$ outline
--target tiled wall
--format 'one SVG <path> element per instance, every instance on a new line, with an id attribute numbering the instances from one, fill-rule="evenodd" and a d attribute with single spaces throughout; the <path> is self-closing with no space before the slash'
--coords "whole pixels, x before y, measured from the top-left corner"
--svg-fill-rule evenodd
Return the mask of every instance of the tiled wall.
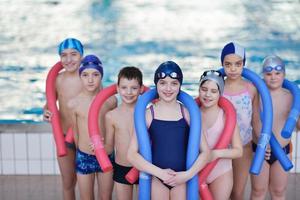
<path id="1" fill-rule="evenodd" d="M 53 137 L 51 133 L 0 133 L 0 174 L 10 175 L 14 174 L 25 175 L 30 175 L 43 174 L 47 175 L 52 174 L 59 174 L 59 170 L 56 158 L 55 145 L 54 147 Z M 300 138 L 299 133 L 293 133 L 292 143 L 293 141 L 293 150 L 292 159 L 294 164 L 294 168 L 290 172 L 300 172 Z"/>
<path id="2" fill-rule="evenodd" d="M 59 174 L 59 170 L 56 158 L 54 146 L 53 137 L 51 133 L 0 133 L 0 174 L 18 174 L 23 175 L 46 174 L 44 175 L 53 174 Z"/>

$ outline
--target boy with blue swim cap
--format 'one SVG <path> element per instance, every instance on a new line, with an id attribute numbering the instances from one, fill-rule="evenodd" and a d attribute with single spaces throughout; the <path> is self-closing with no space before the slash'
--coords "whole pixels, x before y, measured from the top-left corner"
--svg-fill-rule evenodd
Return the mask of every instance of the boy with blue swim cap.
<path id="1" fill-rule="evenodd" d="M 72 123 L 70 117 L 71 110 L 68 108 L 68 104 L 69 100 L 79 94 L 82 89 L 82 84 L 78 75 L 78 70 L 81 63 L 82 58 L 84 50 L 82 43 L 78 39 L 72 38 L 67 38 L 61 42 L 58 46 L 58 54 L 60 58 L 61 63 L 65 70 L 60 73 L 59 74 L 56 79 L 56 87 L 57 99 L 59 106 L 60 118 L 60 122 L 62 127 L 62 131 L 66 134 L 68 129 L 72 126 Z M 75 171 L 75 154 L 76 148 L 74 143 L 66 143 L 67 149 L 67 155 L 62 157 L 57 157 L 58 162 L 62 179 L 63 191 L 63 199 L 75 199 L 76 172 Z M 47 103 L 44 108 L 43 120 L 50 122 L 52 114 L 48 109 Z"/>
<path id="2" fill-rule="evenodd" d="M 282 87 L 283 82 L 285 78 L 285 65 L 283 61 L 279 56 L 275 55 L 270 55 L 265 58 L 262 63 L 262 67 L 263 77 L 266 84 L 269 90 L 272 99 L 273 113 L 273 123 L 272 130 L 275 137 L 279 143 L 284 152 L 288 155 L 291 153 L 291 138 L 284 138 L 281 136 L 281 132 L 288 117 L 292 106 L 293 96 L 289 91 Z M 251 196 L 252 199 L 265 199 L 268 191 L 270 192 L 271 199 L 286 199 L 286 194 L 288 179 L 288 172 L 285 171 L 271 150 L 269 146 L 266 149 L 265 157 L 260 174 L 256 176 L 251 174 L 251 183 L 252 187 Z M 262 121 L 258 120 L 260 124 L 256 127 L 254 127 L 254 131 L 253 138 L 257 141 L 260 135 L 261 125 Z M 253 142 L 253 150 L 257 149 L 257 144 Z M 300 121 L 298 118 L 297 127 L 299 129 Z"/>
<path id="3" fill-rule="evenodd" d="M 79 189 L 81 199 L 94 199 L 94 179 L 97 179 L 99 196 L 103 199 L 111 199 L 113 186 L 112 172 L 103 173 L 95 156 L 93 147 L 91 145 L 88 127 L 88 115 L 92 102 L 97 94 L 101 91 L 102 87 L 103 70 L 102 63 L 98 57 L 94 55 L 88 55 L 83 58 L 78 72 L 83 88 L 80 93 L 68 102 L 68 106 L 72 113 L 71 117 L 72 121 L 73 129 L 76 134 L 76 144 L 77 148 L 76 155 L 76 170 Z M 106 113 L 116 107 L 117 103 L 115 96 L 108 98 L 100 109 L 98 122 L 100 129 L 105 138 L 104 118 Z M 109 156 L 113 164 L 113 155 L 109 155 Z"/>

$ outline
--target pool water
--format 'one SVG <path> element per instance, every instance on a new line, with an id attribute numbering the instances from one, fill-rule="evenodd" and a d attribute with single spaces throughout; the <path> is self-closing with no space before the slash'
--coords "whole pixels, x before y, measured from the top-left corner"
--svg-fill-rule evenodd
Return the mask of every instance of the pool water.
<path id="1" fill-rule="evenodd" d="M 45 102 L 45 78 L 50 67 L 58 61 L 57 48 L 58 43 L 67 37 L 76 37 L 84 43 L 86 54 L 95 54 L 99 56 L 104 64 L 105 75 L 103 81 L 106 86 L 116 81 L 116 75 L 121 67 L 128 65 L 140 67 L 144 74 L 144 81 L 146 85 L 153 86 L 153 72 L 158 65 L 167 60 L 174 60 L 182 67 L 184 74 L 184 82 L 183 89 L 193 96 L 197 95 L 198 84 L 199 78 L 203 71 L 209 68 L 217 69 L 220 64 L 220 51 L 227 42 L 235 41 L 246 47 L 247 65 L 256 72 L 260 73 L 260 64 L 265 56 L 273 53 L 279 55 L 287 62 L 287 78 L 298 83 L 300 79 L 298 68 L 300 61 L 300 6 L 299 1 L 272 0 L 268 1 L 248 1 L 230 0 L 226 1 L 170 0 L 121 1 L 111 0 L 38 0 L 1 0 L 0 5 L 0 95 L 1 102 L 0 111 L 0 123 L 37 123 L 41 121 L 42 108 Z"/>

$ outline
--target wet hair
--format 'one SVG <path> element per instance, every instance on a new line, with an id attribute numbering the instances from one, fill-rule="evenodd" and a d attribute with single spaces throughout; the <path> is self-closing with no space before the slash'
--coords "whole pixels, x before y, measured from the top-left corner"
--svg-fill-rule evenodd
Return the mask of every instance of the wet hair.
<path id="1" fill-rule="evenodd" d="M 119 85 L 120 81 L 121 78 L 125 78 L 129 80 L 136 79 L 141 87 L 143 84 L 143 77 L 142 73 L 137 67 L 131 66 L 127 66 L 123 68 L 119 71 L 117 84 Z"/>

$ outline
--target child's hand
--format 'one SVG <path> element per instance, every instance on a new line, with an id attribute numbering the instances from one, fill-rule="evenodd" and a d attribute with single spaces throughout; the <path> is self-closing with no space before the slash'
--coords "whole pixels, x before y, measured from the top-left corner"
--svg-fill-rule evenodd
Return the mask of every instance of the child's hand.
<path id="1" fill-rule="evenodd" d="M 90 141 L 89 146 L 90 150 L 94 153 L 95 149 L 95 147 L 93 143 L 91 142 Z"/>
<path id="2" fill-rule="evenodd" d="M 52 114 L 48 109 L 44 109 L 43 116 L 43 120 L 47 122 L 51 122 Z"/>
<path id="3" fill-rule="evenodd" d="M 95 146 L 93 142 L 90 142 L 89 145 L 90 150 L 94 153 L 95 153 L 95 150 L 97 146 Z M 102 145 L 104 143 L 104 139 L 102 136 L 101 139 Z"/>
<path id="4" fill-rule="evenodd" d="M 175 176 L 172 177 L 168 180 L 164 181 L 164 183 L 174 187 L 175 186 L 185 183 L 189 180 L 188 175 L 186 171 L 181 171 L 183 172 L 175 172 Z"/>
<path id="5" fill-rule="evenodd" d="M 265 160 L 269 160 L 271 155 L 271 149 L 269 145 L 266 149 L 265 154 Z"/>
<path id="6" fill-rule="evenodd" d="M 164 182 L 169 180 L 170 179 L 174 176 L 175 176 L 176 172 L 171 169 L 162 169 L 161 172 L 160 176 L 157 178 L 160 178 L 163 182 L 164 180 Z"/>

